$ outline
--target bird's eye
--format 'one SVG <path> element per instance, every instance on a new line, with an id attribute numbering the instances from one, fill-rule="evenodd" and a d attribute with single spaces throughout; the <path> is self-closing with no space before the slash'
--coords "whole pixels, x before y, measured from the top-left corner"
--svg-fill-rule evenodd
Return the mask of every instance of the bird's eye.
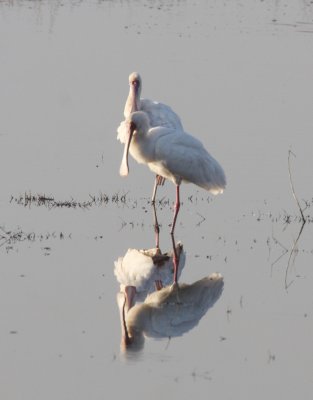
<path id="1" fill-rule="evenodd" d="M 131 121 L 130 126 L 131 131 L 135 131 L 136 129 L 136 125 L 133 121 L 132 123 Z"/>

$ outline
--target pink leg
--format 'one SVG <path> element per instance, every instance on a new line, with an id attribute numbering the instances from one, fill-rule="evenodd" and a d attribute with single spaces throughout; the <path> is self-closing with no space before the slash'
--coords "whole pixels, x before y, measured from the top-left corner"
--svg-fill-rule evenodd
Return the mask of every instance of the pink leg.
<path id="1" fill-rule="evenodd" d="M 158 175 L 156 175 L 155 181 L 154 185 L 153 192 L 151 200 L 152 205 L 153 204 L 155 204 L 156 193 L 158 184 Z"/>
<path id="2" fill-rule="evenodd" d="M 179 189 L 179 185 L 176 185 L 176 202 L 174 208 L 174 215 L 172 225 L 171 232 L 169 233 L 174 234 L 174 231 L 176 223 L 177 216 L 180 208 L 180 200 Z"/>

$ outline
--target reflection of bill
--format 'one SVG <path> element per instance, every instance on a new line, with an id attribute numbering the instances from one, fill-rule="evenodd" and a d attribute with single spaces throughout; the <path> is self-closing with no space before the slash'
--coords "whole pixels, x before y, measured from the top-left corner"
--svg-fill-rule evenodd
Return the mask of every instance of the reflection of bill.
<path id="1" fill-rule="evenodd" d="M 223 290 L 224 283 L 222 275 L 218 273 L 214 273 L 209 276 L 197 281 L 192 284 L 181 284 L 166 287 L 159 291 L 156 291 L 148 295 L 144 303 L 136 305 L 127 311 L 126 306 L 126 298 L 124 293 L 119 292 L 117 297 L 120 313 L 122 332 L 121 349 L 124 351 L 129 350 L 133 350 L 137 351 L 143 348 L 145 337 L 160 338 L 167 338 L 180 336 L 192 329 L 198 324 L 200 320 L 219 298 Z"/>
<path id="2" fill-rule="evenodd" d="M 158 247 L 146 250 L 129 249 L 126 253 L 124 257 L 119 257 L 115 264 L 114 273 L 120 285 L 120 291 L 124 293 L 126 297 L 126 303 L 127 309 L 131 308 L 137 301 L 144 301 L 147 295 L 157 289 L 158 290 L 173 283 L 174 270 L 173 257 L 173 250 L 163 254 Z M 182 245 L 179 241 L 175 247 L 177 255 L 179 259 L 178 273 L 178 277 L 180 276 L 185 264 L 186 255 Z"/>

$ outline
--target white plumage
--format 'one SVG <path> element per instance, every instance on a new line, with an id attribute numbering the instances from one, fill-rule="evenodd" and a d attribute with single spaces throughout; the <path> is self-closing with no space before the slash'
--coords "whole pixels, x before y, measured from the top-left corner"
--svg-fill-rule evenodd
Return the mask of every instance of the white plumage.
<path id="1" fill-rule="evenodd" d="M 226 178 L 223 170 L 219 163 L 210 155 L 199 140 L 186 133 L 182 135 L 180 132 L 174 129 L 159 127 L 151 128 L 146 113 L 139 111 L 131 114 L 126 121 L 128 128 L 128 137 L 124 149 L 123 157 L 120 169 L 120 174 L 124 176 L 128 175 L 129 170 L 128 163 L 128 153 L 130 152 L 132 156 L 137 162 L 146 164 L 153 172 L 162 177 L 171 180 L 176 186 L 176 196 L 175 209 L 171 232 L 173 235 L 180 205 L 179 188 L 181 182 L 191 182 L 205 189 L 214 194 L 222 193 L 226 185 Z"/>
<path id="2" fill-rule="evenodd" d="M 124 113 L 125 120 L 129 117 L 132 112 L 139 111 L 143 111 L 147 113 L 149 120 L 150 126 L 154 127 L 157 126 L 161 126 L 179 130 L 181 132 L 183 132 L 183 127 L 179 116 L 167 105 L 159 102 L 141 98 L 142 82 L 140 74 L 136 72 L 134 72 L 129 75 L 129 94 L 125 104 Z M 123 143 L 125 143 L 127 135 L 127 130 L 126 121 L 122 121 L 118 128 L 118 134 L 117 138 Z"/>
<path id="3" fill-rule="evenodd" d="M 222 275 L 218 273 L 213 274 L 191 284 L 181 284 L 178 286 L 170 286 L 158 291 L 154 292 L 148 296 L 143 304 L 138 304 L 125 313 L 125 298 L 124 294 L 120 292 L 117 297 L 121 317 L 122 329 L 122 347 L 138 350 L 143 347 L 144 341 L 144 337 L 163 338 L 180 336 L 192 329 L 198 324 L 200 320 L 219 298 L 223 290 L 224 283 Z"/>
<path id="4" fill-rule="evenodd" d="M 183 134 L 184 132 L 180 118 L 170 107 L 162 103 L 147 99 L 143 99 L 140 97 L 142 88 L 142 79 L 138 72 L 134 72 L 129 75 L 129 94 L 124 109 L 124 117 L 127 119 L 119 124 L 117 139 L 126 145 L 129 134 L 129 127 L 127 123 L 127 120 L 134 111 L 142 111 L 146 113 L 151 127 L 156 127 L 161 126 L 176 130 L 177 133 Z M 155 200 L 157 188 L 159 185 L 163 185 L 165 181 L 165 177 L 156 174 L 156 177 L 151 202 L 153 206 L 155 205 Z M 156 247 L 159 247 L 159 226 L 157 220 L 156 212 L 154 208 L 154 224 L 156 235 Z"/>
<path id="5" fill-rule="evenodd" d="M 162 254 L 159 248 L 153 248 L 146 250 L 128 249 L 124 257 L 119 257 L 115 264 L 114 273 L 120 285 L 120 290 L 126 293 L 128 297 L 128 307 L 131 308 L 136 301 L 144 301 L 147 295 L 155 290 L 155 286 L 159 287 L 170 285 L 173 281 L 174 272 L 173 257 L 173 251 Z M 182 245 L 179 241 L 176 246 L 176 252 L 179 258 L 178 273 L 179 277 L 185 265 L 186 255 Z M 126 289 L 133 286 L 134 290 L 128 290 Z"/>
<path id="6" fill-rule="evenodd" d="M 149 122 L 147 115 L 143 112 L 133 112 L 127 120 L 128 130 L 128 140 L 126 143 L 120 173 L 123 177 L 128 174 L 128 150 L 137 162 L 147 164 L 150 169 L 157 174 L 172 181 L 176 185 L 180 185 L 181 181 L 193 183 L 209 191 L 214 194 L 222 193 L 226 185 L 226 180 L 224 172 L 219 163 L 209 154 L 200 141 L 189 134 L 182 135 L 177 130 L 168 128 L 160 127 L 151 128 Z"/>

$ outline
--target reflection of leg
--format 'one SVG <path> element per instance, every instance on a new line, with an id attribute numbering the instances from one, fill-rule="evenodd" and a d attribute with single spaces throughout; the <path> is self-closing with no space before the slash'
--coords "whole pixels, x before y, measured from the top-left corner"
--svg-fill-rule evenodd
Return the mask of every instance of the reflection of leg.
<path id="1" fill-rule="evenodd" d="M 179 257 L 177 253 L 175 242 L 174 235 L 175 234 L 171 233 L 172 242 L 173 250 L 173 255 L 174 273 L 173 282 L 176 286 L 177 282 L 178 269 L 179 261 Z"/>
<path id="2" fill-rule="evenodd" d="M 152 196 L 151 203 L 153 207 L 154 219 L 154 227 L 156 239 L 156 248 L 159 248 L 159 234 L 160 230 L 157 218 L 155 203 L 156 194 L 158 185 L 163 185 L 166 179 L 158 175 L 156 175 L 154 187 Z"/>
<path id="3" fill-rule="evenodd" d="M 176 200 L 174 208 L 174 215 L 172 225 L 171 232 L 170 232 L 172 236 L 174 233 L 174 231 L 176 223 L 177 216 L 180 208 L 180 198 L 179 189 L 179 185 L 176 185 Z"/>
<path id="4" fill-rule="evenodd" d="M 152 195 L 151 202 L 153 204 L 155 204 L 155 200 L 156 194 L 158 183 L 158 175 L 156 175 L 154 186 Z"/>
<path id="5" fill-rule="evenodd" d="M 154 228 L 155 234 L 156 248 L 159 248 L 159 234 L 160 230 L 157 218 L 155 202 L 153 202 L 152 205 L 153 205 L 154 221 Z"/>

